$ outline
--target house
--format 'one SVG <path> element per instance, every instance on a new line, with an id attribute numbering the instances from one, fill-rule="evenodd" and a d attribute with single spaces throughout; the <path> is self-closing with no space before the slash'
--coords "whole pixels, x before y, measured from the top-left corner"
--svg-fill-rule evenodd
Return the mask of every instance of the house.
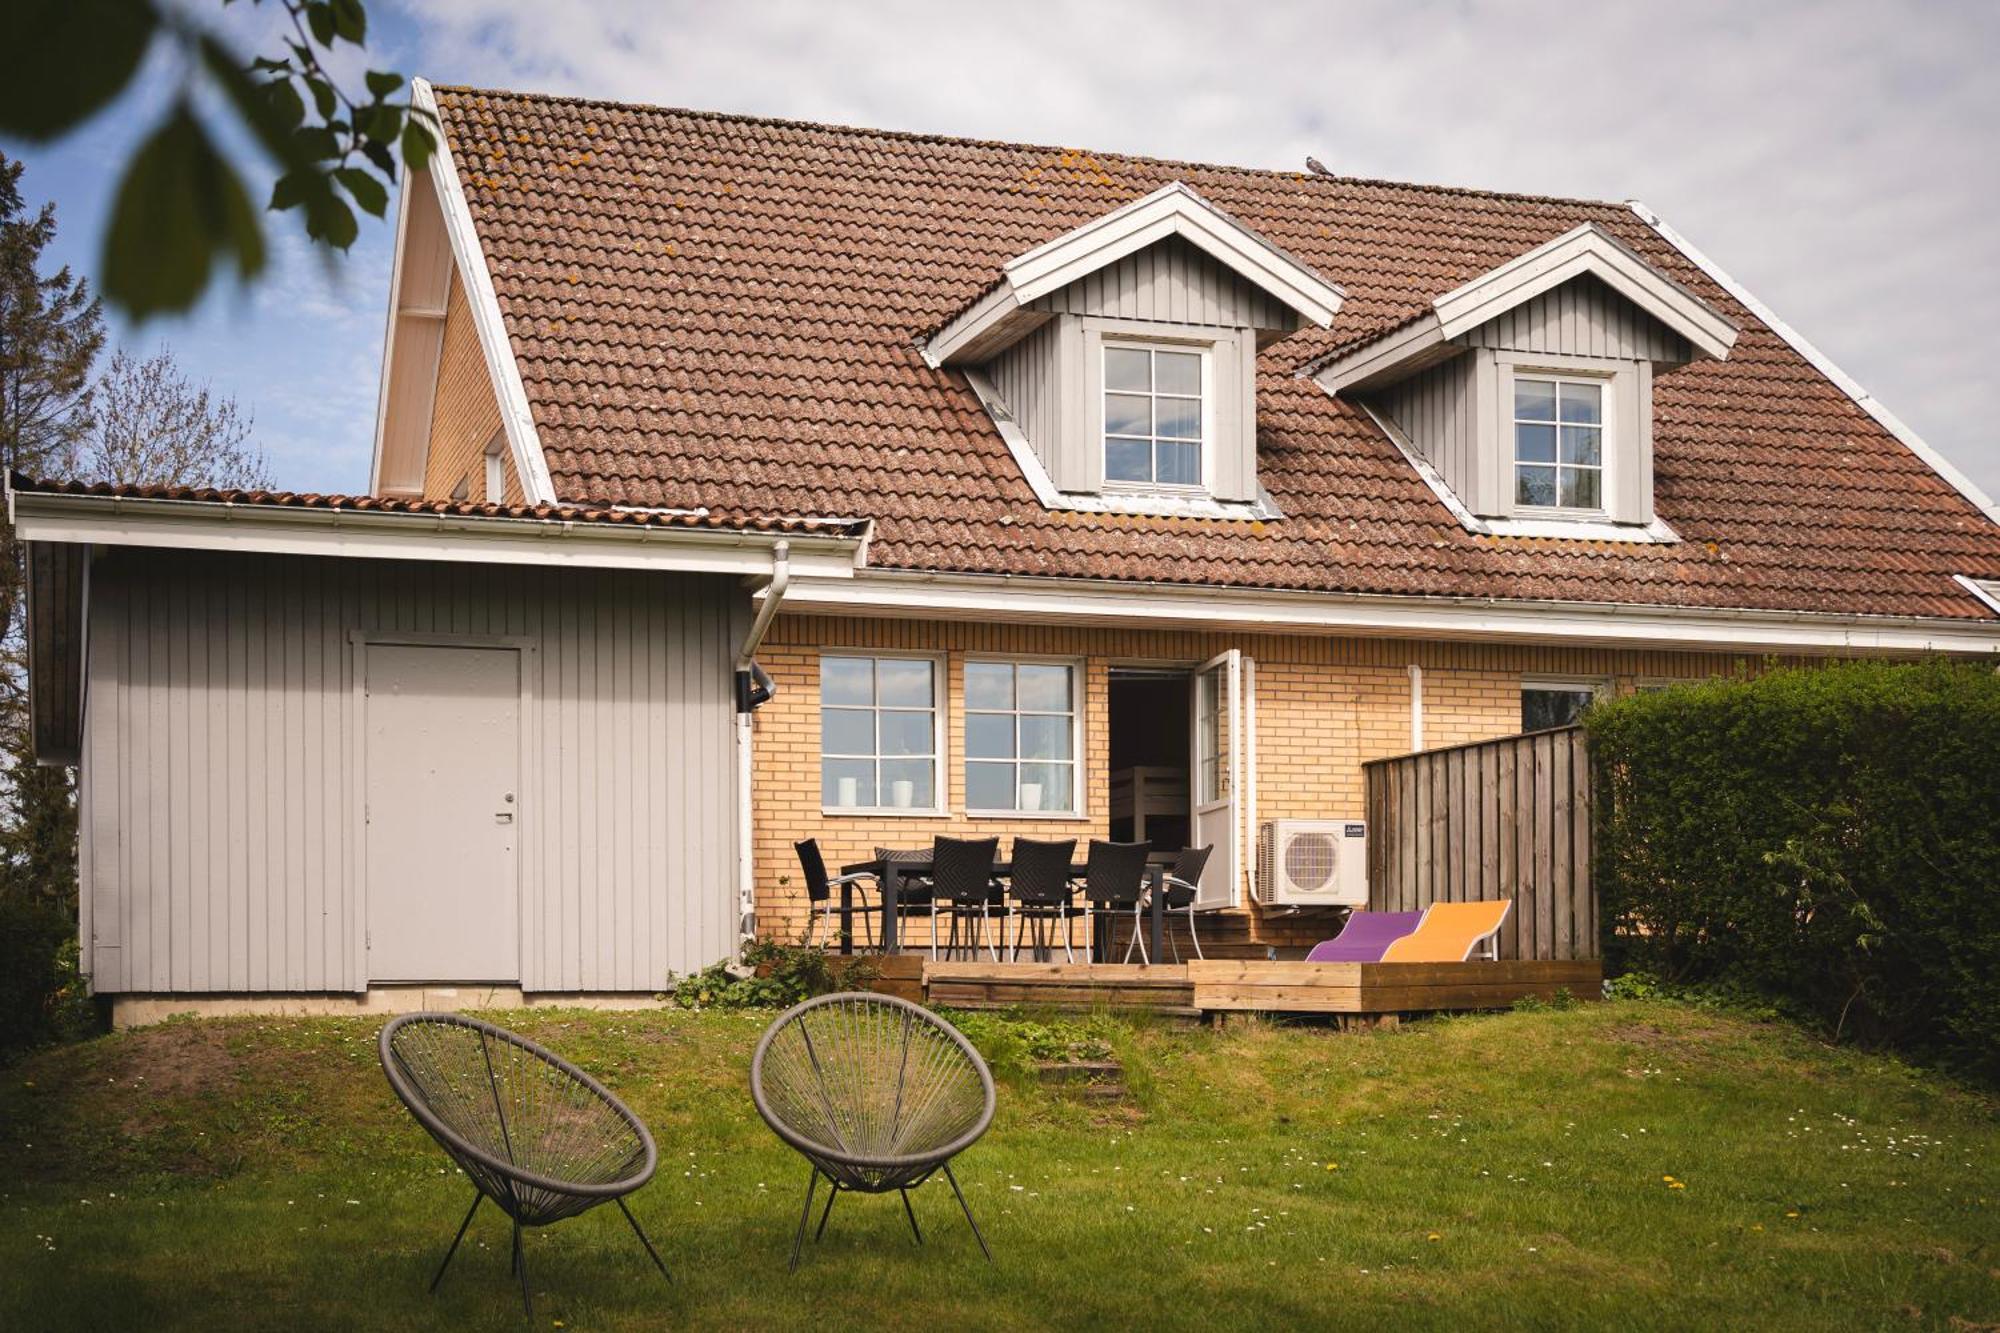
<path id="1" fill-rule="evenodd" d="M 370 493 L 356 497 L 85 487 L 15 477 L 9 501 L 31 564 L 33 702 L 39 756 L 80 771 L 83 963 L 96 990 L 132 1009 L 227 996 L 390 1004 L 398 987 L 476 983 L 564 997 L 645 993 L 735 950 L 744 931 L 795 934 L 805 906 L 790 843 L 815 835 L 834 864 L 943 833 L 1211 842 L 1204 933 L 1222 947 L 1288 949 L 1325 933 L 1325 914 L 1262 903 L 1252 848 L 1268 820 L 1361 818 L 1363 760 L 1564 723 L 1591 697 L 1731 672 L 1771 659 L 2000 652 L 2000 521 L 1990 500 L 1648 209 L 421 85 L 445 148 L 402 192 Z"/>

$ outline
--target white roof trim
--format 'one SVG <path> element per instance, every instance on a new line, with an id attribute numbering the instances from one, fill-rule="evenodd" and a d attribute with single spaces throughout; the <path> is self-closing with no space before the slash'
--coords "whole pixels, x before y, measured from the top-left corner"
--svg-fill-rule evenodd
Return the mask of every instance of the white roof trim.
<path id="1" fill-rule="evenodd" d="M 1607 521 L 1477 516 L 1461 501 L 1439 471 L 1420 453 L 1397 424 L 1364 401 L 1362 408 L 1464 529 L 1481 536 L 1666 544 L 1682 541 L 1677 531 L 1657 516 L 1646 525 L 1623 524 Z"/>
<path id="2" fill-rule="evenodd" d="M 1306 371 L 1332 392 L 1368 382 L 1552 289 L 1585 274 L 1594 276 L 1640 309 L 1686 339 L 1698 354 L 1725 360 L 1740 333 L 1736 325 L 1594 223 L 1586 223 L 1434 299 L 1430 313 Z"/>
<path id="3" fill-rule="evenodd" d="M 1955 581 L 1965 588 L 1996 614 L 2000 614 L 2000 579 L 1980 579 L 1960 574 L 1954 576 Z"/>
<path id="4" fill-rule="evenodd" d="M 452 158 L 440 125 L 429 169 L 438 196 L 459 277 L 465 287 L 468 304 L 493 383 L 515 467 L 527 502 L 553 504 L 558 500 L 478 235 Z M 412 79 L 412 105 L 437 117 L 438 110 L 432 87 L 424 78 Z"/>
<path id="5" fill-rule="evenodd" d="M 1344 300 L 1344 291 L 1209 202 L 1186 184 L 1176 181 L 1021 254 L 1003 265 L 1001 283 L 927 342 L 923 355 L 933 366 L 942 365 L 991 326 L 1023 306 L 1170 236 L 1180 236 L 1318 327 L 1327 327 Z"/>
<path id="6" fill-rule="evenodd" d="M 2000 521 L 2000 506 L 1957 467 L 1941 455 L 1864 388 L 1642 202 L 1633 199 L 1627 205 L 1644 222 L 1831 381 L 1854 402 L 1995 523 Z"/>

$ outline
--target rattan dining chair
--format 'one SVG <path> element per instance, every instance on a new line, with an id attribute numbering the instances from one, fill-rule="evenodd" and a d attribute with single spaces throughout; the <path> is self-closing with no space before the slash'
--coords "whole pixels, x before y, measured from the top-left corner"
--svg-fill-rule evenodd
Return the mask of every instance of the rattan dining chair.
<path id="1" fill-rule="evenodd" d="M 751 1090 L 756 1109 L 773 1131 L 810 1163 L 809 1186 L 793 1241 L 789 1267 L 795 1272 L 819 1182 L 823 1176 L 831 1186 L 814 1239 L 822 1237 L 839 1194 L 899 1192 L 916 1244 L 924 1242 L 908 1192 L 942 1170 L 988 1262 L 992 1257 L 951 1168 L 951 1159 L 982 1137 L 993 1117 L 996 1093 L 989 1069 L 972 1045 L 944 1019 L 911 1002 L 879 993 L 837 993 L 806 1001 L 781 1015 L 758 1041 L 751 1067 Z"/>
<path id="2" fill-rule="evenodd" d="M 899 922 L 920 916 L 928 918 L 933 947 L 936 939 L 937 927 L 932 880 L 928 874 L 899 876 L 897 907 Z M 876 846 L 873 850 L 877 862 L 928 862 L 932 855 L 932 848 L 898 849 Z M 899 930 L 899 940 L 905 937 Z"/>
<path id="3" fill-rule="evenodd" d="M 1072 931 L 1074 888 L 1069 877 L 1077 840 L 1073 839 L 1056 841 L 1016 838 L 1011 852 L 1011 910 L 1016 919 L 1016 932 L 1011 957 L 1018 961 L 1024 936 L 1033 931 L 1029 954 L 1032 961 L 1049 961 L 1058 931 L 1067 961 L 1073 962 Z"/>
<path id="4" fill-rule="evenodd" d="M 518 1277 L 525 1311 L 533 1317 L 522 1239 L 524 1228 L 544 1226 L 614 1201 L 664 1277 L 671 1276 L 624 1200 L 652 1177 L 657 1163 L 656 1145 L 640 1120 L 595 1079 L 537 1044 L 484 1021 L 450 1013 L 414 1013 L 393 1018 L 381 1032 L 378 1054 L 392 1091 L 475 1186 L 475 1197 L 429 1287 L 434 1293 L 482 1201 L 490 1199 L 513 1221 L 510 1273 Z"/>
<path id="5" fill-rule="evenodd" d="M 1163 896 L 1163 912 L 1169 920 L 1177 912 L 1185 915 L 1192 945 L 1198 960 L 1204 958 L 1195 928 L 1196 907 L 1201 877 L 1212 851 L 1212 845 L 1196 848 L 1183 848 L 1162 878 L 1158 890 Z M 1169 931 L 1167 938 L 1175 963 L 1180 962 L 1177 944 Z M 1129 944 L 1125 960 L 1129 961 L 1132 948 Z M 1135 928 L 1134 943 L 1138 942 L 1140 932 Z"/>
<path id="6" fill-rule="evenodd" d="M 1004 940 L 1005 901 L 996 902 L 998 890 L 994 872 L 999 839 L 961 839 L 939 836 L 934 839 L 932 862 L 933 910 L 949 917 L 945 955 L 949 957 L 962 946 L 968 959 L 976 957 L 982 943 L 995 963 L 999 960 L 998 943 Z M 933 926 L 932 958 L 938 957 L 935 922 Z M 998 938 L 989 937 L 988 926 L 995 926 Z"/>
<path id="7" fill-rule="evenodd" d="M 811 947 L 816 930 L 823 922 L 828 942 L 839 942 L 843 934 L 851 932 L 851 924 L 843 921 L 838 931 L 835 926 L 836 908 L 834 891 L 855 884 L 874 880 L 875 876 L 867 872 L 829 877 L 823 855 L 816 839 L 807 839 L 794 844 L 806 885 L 808 900 L 808 921 L 801 943 L 803 947 Z M 862 918 L 865 945 L 873 947 L 872 916 L 881 912 L 881 905 L 864 903 L 854 904 L 846 910 Z"/>
<path id="8" fill-rule="evenodd" d="M 1130 917 L 1136 939 L 1140 926 L 1139 914 L 1144 898 L 1146 869 L 1152 846 L 1147 842 L 1121 843 L 1092 839 L 1088 847 L 1084 892 L 1087 928 L 1094 926 L 1094 917 L 1099 914 Z M 1141 940 L 1138 945 L 1144 959 L 1146 946 Z"/>

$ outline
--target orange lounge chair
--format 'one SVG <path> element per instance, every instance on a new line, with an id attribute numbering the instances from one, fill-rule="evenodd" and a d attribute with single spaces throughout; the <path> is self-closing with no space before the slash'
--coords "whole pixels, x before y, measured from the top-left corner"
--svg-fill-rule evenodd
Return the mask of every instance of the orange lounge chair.
<path id="1" fill-rule="evenodd" d="M 1471 902 L 1436 902 L 1430 905 L 1416 931 L 1392 942 L 1382 956 L 1382 962 L 1462 962 L 1478 957 L 1497 960 L 1497 934 L 1511 908 L 1511 899 Z"/>

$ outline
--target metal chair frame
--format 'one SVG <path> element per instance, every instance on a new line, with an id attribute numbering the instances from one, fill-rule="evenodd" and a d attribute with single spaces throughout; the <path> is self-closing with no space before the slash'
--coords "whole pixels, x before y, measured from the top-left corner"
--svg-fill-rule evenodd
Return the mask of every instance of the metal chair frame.
<path id="1" fill-rule="evenodd" d="M 1056 841 L 1016 838 L 1011 855 L 1012 911 L 1018 921 L 1011 959 L 1018 961 L 1024 936 L 1033 928 L 1030 956 L 1032 961 L 1049 961 L 1052 957 L 1055 929 L 1059 927 L 1066 960 L 1074 963 L 1071 922 L 1076 915 L 1073 905 L 1074 887 L 1069 874 L 1077 841 L 1073 839 Z"/>
<path id="2" fill-rule="evenodd" d="M 1084 892 L 1086 933 L 1090 934 L 1095 915 L 1131 914 L 1135 942 L 1143 961 L 1150 961 L 1140 935 L 1145 894 L 1146 869 L 1152 846 L 1146 842 L 1121 843 L 1092 839 L 1088 846 Z M 1133 946 L 1129 945 L 1124 961 L 1129 961 Z"/>
<path id="3" fill-rule="evenodd" d="M 1178 854 L 1172 867 L 1162 878 L 1158 891 L 1165 895 L 1162 910 L 1168 916 L 1178 911 L 1185 915 L 1192 945 L 1198 960 L 1204 958 L 1195 927 L 1196 909 L 1200 879 L 1213 849 L 1212 845 L 1195 848 L 1185 848 Z M 1134 943 L 1143 951 L 1138 923 L 1135 917 L 1133 940 L 1129 945 L 1125 959 L 1129 963 Z M 1177 945 L 1169 931 L 1167 941 L 1176 963 L 1180 961 Z M 1150 906 L 1150 902 L 1142 902 L 1140 911 Z M 1177 905 L 1176 898 L 1183 900 Z"/>
<path id="4" fill-rule="evenodd" d="M 802 947 L 811 947 L 817 926 L 823 922 L 829 940 L 838 940 L 834 921 L 838 912 L 834 902 L 834 891 L 848 885 L 876 879 L 873 874 L 866 872 L 830 877 L 816 839 L 807 839 L 793 844 L 806 882 L 808 901 L 808 921 L 801 943 Z M 858 904 L 847 910 L 861 917 L 867 946 L 872 948 L 874 939 L 872 919 L 884 909 L 878 904 Z"/>
<path id="5" fill-rule="evenodd" d="M 931 875 L 933 899 L 932 959 L 939 956 L 934 914 L 941 911 L 950 917 L 944 956 L 950 957 L 962 947 L 968 960 L 975 958 L 982 942 L 995 962 L 999 961 L 998 944 L 1004 942 L 1005 895 L 992 870 L 997 860 L 998 839 L 961 839 L 939 836 L 934 839 Z M 997 940 L 989 939 L 986 927 L 998 916 Z M 964 928 L 964 939 L 961 945 L 961 924 Z"/>

